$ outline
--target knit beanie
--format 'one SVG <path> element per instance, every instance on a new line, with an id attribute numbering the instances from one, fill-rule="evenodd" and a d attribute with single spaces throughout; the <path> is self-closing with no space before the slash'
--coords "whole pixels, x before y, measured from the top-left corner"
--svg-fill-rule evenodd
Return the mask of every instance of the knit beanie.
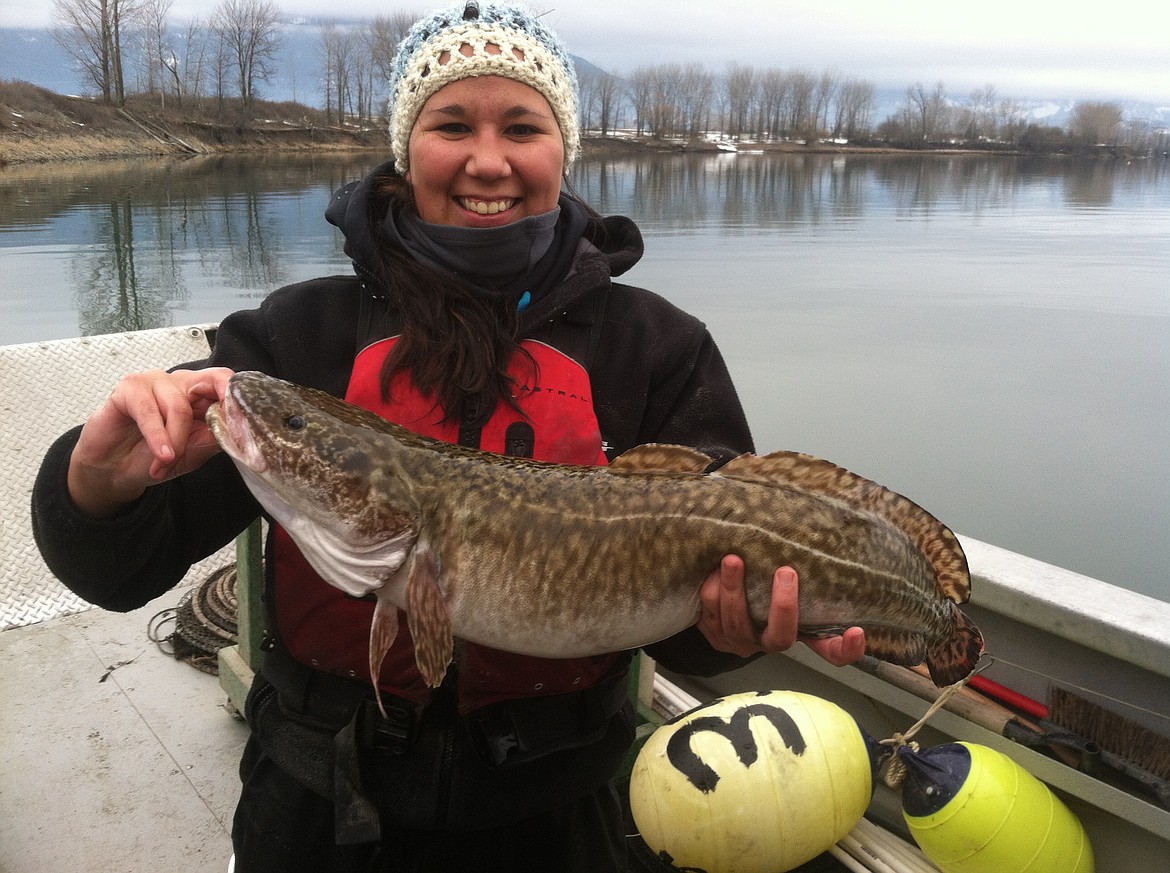
<path id="1" fill-rule="evenodd" d="M 504 76 L 533 87 L 546 98 L 552 109 L 564 141 L 566 169 L 575 157 L 579 146 L 577 80 L 573 64 L 558 37 L 527 11 L 513 4 L 468 1 L 418 20 L 399 45 L 389 83 L 390 136 L 396 169 L 404 175 L 409 168 L 408 144 L 412 129 L 425 102 L 443 86 L 464 78 L 479 76 Z"/>

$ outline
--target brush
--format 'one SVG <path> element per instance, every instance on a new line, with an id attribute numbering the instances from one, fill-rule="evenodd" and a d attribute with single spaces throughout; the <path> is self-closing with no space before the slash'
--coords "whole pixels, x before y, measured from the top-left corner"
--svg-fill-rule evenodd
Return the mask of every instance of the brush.
<path id="1" fill-rule="evenodd" d="M 1129 778 L 1154 794 L 1163 806 L 1170 809 L 1170 739 L 1150 729 L 1067 690 L 1053 686 L 1049 692 L 1049 717 L 1041 722 L 1042 727 L 1051 724 L 1086 740 L 1087 764 L 1099 763 Z"/>

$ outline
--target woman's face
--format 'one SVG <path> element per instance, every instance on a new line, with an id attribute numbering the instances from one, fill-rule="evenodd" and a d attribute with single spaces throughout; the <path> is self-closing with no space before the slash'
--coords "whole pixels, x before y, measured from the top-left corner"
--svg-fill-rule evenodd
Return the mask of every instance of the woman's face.
<path id="1" fill-rule="evenodd" d="M 422 220 L 437 224 L 470 227 L 494 227 L 550 211 L 558 204 L 564 160 L 564 141 L 549 103 L 536 89 L 512 79 L 498 76 L 465 78 L 444 86 L 426 101 L 410 134 L 408 180 L 412 186 L 415 205 Z"/>

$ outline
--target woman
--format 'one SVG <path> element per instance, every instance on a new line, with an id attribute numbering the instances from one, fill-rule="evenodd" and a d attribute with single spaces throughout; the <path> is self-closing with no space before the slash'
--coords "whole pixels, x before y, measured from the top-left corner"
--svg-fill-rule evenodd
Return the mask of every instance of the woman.
<path id="1" fill-rule="evenodd" d="M 224 319 L 211 357 L 196 368 L 128 375 L 82 427 L 63 436 L 47 455 L 34 494 L 34 526 L 42 552 L 58 577 L 89 601 L 113 610 L 134 609 L 175 584 L 193 562 L 231 540 L 260 510 L 208 433 L 202 415 L 235 370 L 254 369 L 335 393 L 425 434 L 490 450 L 566 463 L 604 463 L 634 445 L 650 441 L 689 444 L 723 461 L 752 447 L 746 423 L 722 359 L 702 324 L 651 293 L 611 281 L 641 258 L 641 237 L 627 218 L 601 219 L 561 187 L 578 145 L 575 75 L 560 41 L 518 7 L 468 3 L 420 20 L 400 47 L 391 87 L 393 161 L 335 194 L 326 218 L 343 230 L 356 275 L 318 279 L 278 290 L 259 307 Z M 265 659 L 246 707 L 252 734 L 241 765 L 243 788 L 232 831 L 238 870 L 624 870 L 624 834 L 611 779 L 633 737 L 624 679 L 629 654 L 545 661 L 463 643 L 442 687 L 428 690 L 415 669 L 409 634 L 403 632 L 387 658 L 379 682 L 388 712 L 380 716 L 364 668 L 372 603 L 342 594 L 315 575 L 286 534 L 274 525 L 266 552 L 268 632 Z M 796 576 L 789 567 L 777 570 L 770 619 L 762 632 L 747 618 L 741 560 L 729 555 L 703 584 L 698 625 L 647 650 L 678 671 L 707 675 L 741 665 L 751 653 L 787 649 L 796 639 Z M 864 634 L 853 628 L 842 637 L 808 643 L 834 664 L 861 656 Z"/>

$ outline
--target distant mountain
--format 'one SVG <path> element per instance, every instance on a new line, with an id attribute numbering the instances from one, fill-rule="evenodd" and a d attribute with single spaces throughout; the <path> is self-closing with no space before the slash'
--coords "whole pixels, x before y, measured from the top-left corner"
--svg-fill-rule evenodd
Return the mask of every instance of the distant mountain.
<path id="1" fill-rule="evenodd" d="M 93 87 L 78 71 L 74 62 L 52 37 L 48 29 L 0 28 L 0 80 L 20 79 L 60 93 L 69 94 L 92 93 Z M 324 95 L 321 82 L 321 43 L 319 22 L 296 18 L 283 24 L 282 43 L 276 63 L 276 72 L 270 81 L 258 84 L 259 97 L 273 101 L 292 100 L 316 107 L 324 107 Z M 1020 99 L 1029 121 L 1056 126 L 1065 126 L 1075 101 L 1070 100 Z M 1170 107 L 1138 102 L 1121 102 L 1128 117 L 1147 119 L 1160 126 L 1170 126 Z M 906 99 L 905 89 L 878 89 L 873 120 L 878 123 L 893 114 Z M 579 72 L 600 70 L 582 58 L 575 58 Z M 129 81 L 133 84 L 133 71 L 128 71 Z"/>

